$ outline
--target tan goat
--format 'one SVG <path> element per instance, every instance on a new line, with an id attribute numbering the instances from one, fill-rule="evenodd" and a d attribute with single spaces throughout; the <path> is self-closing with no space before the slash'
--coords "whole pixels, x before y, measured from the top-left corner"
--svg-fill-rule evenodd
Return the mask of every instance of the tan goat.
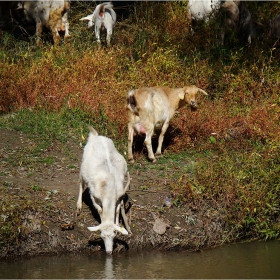
<path id="1" fill-rule="evenodd" d="M 193 109 L 197 109 L 196 96 L 198 92 L 204 93 L 206 95 L 208 94 L 201 89 L 193 85 L 189 86 L 186 86 L 182 88 L 170 88 L 166 86 L 148 87 L 132 90 L 128 93 L 127 100 L 128 116 L 129 120 L 128 127 L 128 163 L 134 163 L 132 148 L 133 140 L 135 134 L 146 134 L 145 140 L 144 142 L 148 151 L 148 157 L 152 162 L 156 162 L 155 156 L 152 149 L 151 139 L 155 131 L 160 131 L 158 142 L 158 146 L 156 152 L 156 156 L 161 156 L 162 145 L 165 133 L 169 125 L 169 121 L 173 116 L 176 110 L 187 104 Z"/>

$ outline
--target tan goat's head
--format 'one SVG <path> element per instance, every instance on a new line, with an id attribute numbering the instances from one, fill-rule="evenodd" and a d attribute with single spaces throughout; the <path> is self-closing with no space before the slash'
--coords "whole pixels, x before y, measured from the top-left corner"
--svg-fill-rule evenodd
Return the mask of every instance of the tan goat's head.
<path id="1" fill-rule="evenodd" d="M 180 97 L 185 103 L 189 104 L 192 110 L 196 110 L 198 106 L 196 100 L 196 94 L 200 92 L 206 95 L 208 95 L 205 91 L 193 85 L 189 85 L 191 86 L 185 86 L 183 89 L 182 95 Z"/>

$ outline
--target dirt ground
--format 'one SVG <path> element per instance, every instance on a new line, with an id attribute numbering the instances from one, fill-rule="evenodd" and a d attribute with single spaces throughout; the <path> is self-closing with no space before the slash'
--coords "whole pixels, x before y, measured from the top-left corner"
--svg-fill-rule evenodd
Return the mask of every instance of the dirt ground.
<path id="1" fill-rule="evenodd" d="M 42 151 L 42 161 L 35 160 L 28 156 L 28 151 L 35 143 L 25 135 L 14 130 L 1 128 L 0 133 L 0 158 L 1 162 L 0 183 L 0 194 L 2 202 L 12 198 L 8 203 L 13 203 L 17 201 L 34 203 L 34 207 L 27 207 L 21 216 L 18 227 L 21 232 L 20 236 L 12 243 L 5 244 L 1 250 L 0 257 L 12 257 L 18 255 L 26 255 L 49 254 L 71 251 L 91 251 L 103 253 L 104 247 L 98 232 L 94 234 L 87 230 L 87 226 L 98 225 L 98 217 L 94 212 L 87 193 L 84 194 L 83 212 L 80 216 L 76 216 L 76 201 L 78 193 L 79 171 L 82 153 L 82 148 L 76 144 L 70 142 L 65 144 L 55 143 L 46 150 Z M 165 203 L 166 196 L 172 198 L 169 186 L 170 182 L 166 179 L 158 178 L 156 170 L 148 168 L 151 163 L 145 162 L 146 168 L 135 170 L 128 166 L 132 180 L 126 203 L 126 207 L 132 234 L 126 236 L 117 233 L 114 254 L 126 250 L 154 249 L 161 250 L 199 250 L 220 245 L 227 239 L 227 232 L 218 206 L 202 199 L 197 203 L 189 202 L 184 205 L 167 207 Z M 10 220 L 0 208 L 2 222 L 0 224 L 5 224 Z M 26 161 L 21 158 L 24 153 Z M 48 162 L 51 157 L 52 161 Z"/>

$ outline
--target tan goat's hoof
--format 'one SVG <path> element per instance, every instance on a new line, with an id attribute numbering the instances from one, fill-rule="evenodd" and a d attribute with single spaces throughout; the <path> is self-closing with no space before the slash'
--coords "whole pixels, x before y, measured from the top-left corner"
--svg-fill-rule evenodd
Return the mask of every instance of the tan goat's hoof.
<path id="1" fill-rule="evenodd" d="M 128 163 L 133 164 L 135 162 L 134 159 L 128 159 Z"/>

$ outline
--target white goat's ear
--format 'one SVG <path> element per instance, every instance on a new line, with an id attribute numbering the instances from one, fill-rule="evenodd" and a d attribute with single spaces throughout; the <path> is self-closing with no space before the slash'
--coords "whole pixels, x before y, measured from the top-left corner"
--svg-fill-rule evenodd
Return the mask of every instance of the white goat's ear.
<path id="1" fill-rule="evenodd" d="M 128 234 L 127 230 L 123 227 L 118 226 L 115 224 L 114 226 L 115 230 L 116 230 L 125 235 L 129 235 Z"/>
<path id="2" fill-rule="evenodd" d="M 92 227 L 88 227 L 88 230 L 92 231 L 96 231 L 100 230 L 100 225 Z"/>

